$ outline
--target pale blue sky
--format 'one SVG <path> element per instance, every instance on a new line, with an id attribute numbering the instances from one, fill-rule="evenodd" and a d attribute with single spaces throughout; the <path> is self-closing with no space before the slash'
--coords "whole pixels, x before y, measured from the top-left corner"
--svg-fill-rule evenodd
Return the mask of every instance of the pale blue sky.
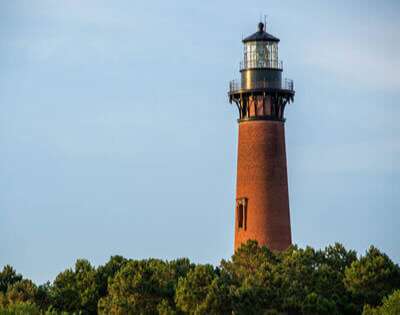
<path id="1" fill-rule="evenodd" d="M 11 264 L 20 272 L 38 282 L 52 280 L 57 273 L 72 265 L 77 258 L 85 257 L 95 264 L 103 264 L 113 253 L 133 258 L 158 257 L 168 259 L 185 256 L 196 262 L 218 263 L 220 259 L 229 257 L 233 250 L 233 231 L 237 137 L 236 109 L 228 103 L 226 94 L 229 80 L 239 77 L 238 64 L 242 57 L 242 36 L 255 32 L 260 14 L 268 14 L 268 31 L 281 39 L 280 56 L 284 63 L 285 75 L 295 80 L 296 102 L 286 110 L 286 132 L 293 240 L 301 246 L 323 247 L 337 241 L 362 253 L 372 243 L 390 255 L 396 262 L 400 262 L 400 196 L 400 112 L 398 99 L 400 95 L 400 3 L 396 1 L 208 1 L 86 1 L 14 0 L 0 3 L 0 265 Z"/>

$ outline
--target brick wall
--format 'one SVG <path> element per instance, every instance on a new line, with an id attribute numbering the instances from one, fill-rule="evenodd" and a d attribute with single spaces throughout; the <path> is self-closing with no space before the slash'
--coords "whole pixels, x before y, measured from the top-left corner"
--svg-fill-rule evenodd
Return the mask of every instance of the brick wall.
<path id="1" fill-rule="evenodd" d="M 237 175 L 237 188 L 236 197 L 239 202 L 246 200 L 246 223 L 244 228 L 238 228 L 238 222 L 237 209 L 235 209 L 235 249 L 248 239 L 254 239 L 263 245 L 267 245 L 270 249 L 280 251 L 291 245 L 291 235 L 288 192 L 284 126 L 284 122 L 263 120 L 256 120 L 252 121 L 243 121 L 239 123 L 239 133 Z"/>

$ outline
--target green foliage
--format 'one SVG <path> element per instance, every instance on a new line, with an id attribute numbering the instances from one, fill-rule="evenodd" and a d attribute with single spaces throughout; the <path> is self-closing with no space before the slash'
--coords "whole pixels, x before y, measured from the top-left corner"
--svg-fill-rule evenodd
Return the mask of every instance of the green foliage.
<path id="1" fill-rule="evenodd" d="M 232 257 L 231 261 L 221 261 L 221 275 L 225 284 L 229 286 L 230 297 L 234 314 L 259 314 L 268 310 L 281 303 L 277 288 L 276 277 L 276 270 L 281 258 L 274 254 L 265 247 L 261 247 L 254 241 L 250 241 L 240 247 Z"/>
<path id="2" fill-rule="evenodd" d="M 349 268 L 346 268 L 344 282 L 347 289 L 358 302 L 361 306 L 367 304 L 374 306 L 378 305 L 383 298 L 393 292 L 393 290 L 400 287 L 400 271 L 399 266 L 393 263 L 388 256 L 382 253 L 375 247 L 371 246 L 364 257 L 363 257 L 358 261 L 354 261 Z"/>
<path id="3" fill-rule="evenodd" d="M 313 287 L 315 276 L 316 268 L 319 263 L 320 258 L 314 249 L 307 247 L 305 250 L 294 247 L 281 255 L 282 261 L 277 267 L 275 274 L 277 286 L 279 289 L 282 302 L 282 308 L 283 310 L 297 314 L 301 312 L 303 302 L 306 298 L 308 294 L 314 292 Z"/>
<path id="4" fill-rule="evenodd" d="M 0 273 L 0 292 L 5 293 L 6 293 L 8 286 L 13 284 L 23 279 L 21 275 L 16 273 L 16 271 L 10 265 L 6 265 Z"/>
<path id="5" fill-rule="evenodd" d="M 61 312 L 56 310 L 52 307 L 49 307 L 46 311 L 42 311 L 41 315 L 80 315 L 83 313 L 81 312 L 76 312 L 70 313 L 65 311 L 61 311 Z"/>
<path id="6" fill-rule="evenodd" d="M 178 314 L 176 310 L 174 308 L 168 301 L 164 299 L 158 304 L 157 309 L 159 315 L 174 315 Z"/>
<path id="7" fill-rule="evenodd" d="M 35 303 L 41 310 L 45 310 L 47 309 L 51 306 L 50 295 L 50 291 L 51 287 L 49 282 L 46 283 L 38 286 L 37 289 L 35 297 Z"/>
<path id="8" fill-rule="evenodd" d="M 270 251 L 269 251 L 267 247 L 260 247 L 256 241 L 248 241 L 247 243 L 242 245 L 236 252 L 232 257 L 231 261 L 222 260 L 221 265 L 225 272 L 231 276 L 236 282 L 242 282 L 251 274 L 257 273 L 263 266 L 270 265 L 275 265 L 280 259 Z"/>
<path id="9" fill-rule="evenodd" d="M 363 315 L 399 315 L 400 313 L 400 290 L 396 290 L 393 294 L 383 299 L 383 305 L 379 307 L 375 308 L 373 308 L 369 305 L 365 305 L 364 308 Z"/>
<path id="10" fill-rule="evenodd" d="M 316 314 L 323 315 L 329 315 L 338 314 L 338 312 L 335 304 L 333 300 L 328 299 L 315 293 L 312 293 L 308 294 L 304 301 L 302 305 L 302 313 L 306 315 L 312 315 Z"/>
<path id="11" fill-rule="evenodd" d="M 158 305 L 166 313 L 166 302 L 169 305 L 174 305 L 174 295 L 179 276 L 184 276 L 191 267 L 188 260 L 178 260 L 170 263 L 154 259 L 139 261 L 128 261 L 123 268 L 117 272 L 115 276 L 109 283 L 108 291 L 109 293 L 107 297 L 100 299 L 99 304 L 99 314 L 157 314 Z"/>
<path id="12" fill-rule="evenodd" d="M 281 253 L 273 253 L 265 247 L 261 247 L 254 241 L 249 241 L 238 249 L 230 260 L 222 260 L 218 267 L 192 264 L 188 259 L 179 259 L 168 262 L 156 259 L 140 260 L 129 260 L 119 256 L 113 256 L 103 265 L 95 268 L 86 260 L 77 260 L 73 269 L 68 269 L 60 273 L 53 282 L 37 286 L 31 281 L 23 278 L 10 266 L 4 267 L 0 274 L 0 314 L 67 315 L 115 314 L 164 315 L 204 314 L 255 315 L 400 315 L 400 271 L 398 266 L 376 248 L 371 247 L 365 255 L 358 260 L 355 251 L 348 251 L 339 243 L 321 250 L 316 250 L 310 247 L 302 249 L 294 246 Z"/>
<path id="13" fill-rule="evenodd" d="M 275 277 L 276 289 L 279 293 L 281 306 L 274 304 L 275 307 L 287 312 L 297 314 L 338 314 L 345 315 L 355 314 L 355 308 L 352 303 L 350 295 L 346 290 L 343 283 L 344 272 L 348 266 L 357 259 L 355 251 L 347 251 L 340 243 L 326 248 L 322 251 L 317 251 L 309 247 L 302 249 L 293 246 L 283 253 L 279 254 L 281 261 L 277 266 L 274 273 Z"/>
<path id="14" fill-rule="evenodd" d="M 26 302 L 17 302 L 19 303 L 12 304 L 5 307 L 0 308 L 0 315 L 41 315 L 41 312 L 39 308 L 34 304 Z"/>
<path id="15" fill-rule="evenodd" d="M 50 290 L 50 296 L 53 307 L 58 311 L 77 312 L 81 312 L 84 314 L 97 314 L 97 302 L 99 298 L 99 289 L 96 280 L 96 271 L 87 260 L 77 260 L 74 270 L 68 269 L 58 275 L 55 280 Z"/>
<path id="16" fill-rule="evenodd" d="M 15 304 L 23 302 L 34 302 L 37 294 L 37 288 L 35 284 L 30 280 L 23 279 L 9 286 L 6 295 L 7 300 L 8 304 Z"/>
<path id="17" fill-rule="evenodd" d="M 119 270 L 126 264 L 128 260 L 121 256 L 112 256 L 108 262 L 103 266 L 101 266 L 97 269 L 96 278 L 99 290 L 99 295 L 100 297 L 104 297 L 107 295 L 108 281 L 110 281 Z"/>
<path id="18" fill-rule="evenodd" d="M 332 246 L 325 247 L 324 256 L 324 260 L 331 268 L 340 273 L 343 273 L 351 264 L 357 260 L 357 255 L 355 251 L 351 250 L 347 251 L 342 244 L 336 243 Z"/>
<path id="19" fill-rule="evenodd" d="M 210 265 L 199 265 L 189 272 L 185 278 L 180 278 L 176 291 L 175 301 L 180 310 L 187 314 L 194 314 L 198 315 L 205 314 L 228 314 L 231 309 L 228 296 L 228 290 L 215 272 L 214 267 Z"/>

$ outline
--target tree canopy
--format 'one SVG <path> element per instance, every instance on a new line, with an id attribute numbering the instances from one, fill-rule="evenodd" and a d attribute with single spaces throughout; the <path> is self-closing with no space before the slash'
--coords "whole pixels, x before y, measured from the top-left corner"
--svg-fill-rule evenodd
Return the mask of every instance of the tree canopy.
<path id="1" fill-rule="evenodd" d="M 355 251 L 346 249 L 341 243 L 329 246 L 322 250 L 293 246 L 281 253 L 272 252 L 266 247 L 259 246 L 256 241 L 250 241 L 240 247 L 229 260 L 222 260 L 218 266 L 191 263 L 188 259 L 184 258 L 168 261 L 156 259 L 135 260 L 113 255 L 104 265 L 96 267 L 91 265 L 89 261 L 82 259 L 77 260 L 74 267 L 61 272 L 52 283 L 46 283 L 39 286 L 19 274 L 8 264 L 0 273 L 0 315 L 11 314 L 57 315 L 76 314 L 90 315 L 94 314 L 193 315 L 233 314 L 338 315 L 400 315 L 400 268 L 386 255 L 373 246 L 364 255 L 358 258 Z"/>

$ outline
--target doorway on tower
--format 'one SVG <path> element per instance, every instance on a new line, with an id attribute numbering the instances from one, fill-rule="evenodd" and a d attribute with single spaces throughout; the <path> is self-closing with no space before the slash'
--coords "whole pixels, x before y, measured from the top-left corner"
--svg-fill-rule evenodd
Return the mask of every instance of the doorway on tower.
<path id="1" fill-rule="evenodd" d="M 247 228 L 247 198 L 239 198 L 241 199 L 237 199 L 236 203 L 237 221 L 237 225 L 239 230 L 241 229 L 246 230 Z"/>

